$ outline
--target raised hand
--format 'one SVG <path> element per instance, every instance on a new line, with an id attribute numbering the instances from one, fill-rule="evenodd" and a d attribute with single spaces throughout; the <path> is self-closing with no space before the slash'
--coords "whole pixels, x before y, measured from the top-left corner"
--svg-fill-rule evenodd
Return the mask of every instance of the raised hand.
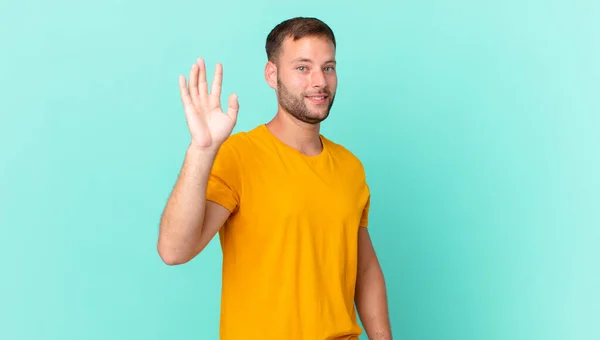
<path id="1" fill-rule="evenodd" d="M 202 149 L 218 149 L 221 144 L 229 137 L 236 123 L 239 106 L 237 95 L 233 94 L 229 96 L 227 113 L 224 113 L 220 105 L 223 70 L 222 66 L 219 62 L 216 66 L 210 94 L 208 92 L 208 87 L 206 77 L 206 70 L 203 58 L 198 58 L 197 63 L 193 64 L 190 71 L 189 88 L 186 84 L 186 78 L 182 75 L 179 76 L 179 83 L 181 98 L 183 104 L 187 122 L 190 132 L 193 146 Z"/>

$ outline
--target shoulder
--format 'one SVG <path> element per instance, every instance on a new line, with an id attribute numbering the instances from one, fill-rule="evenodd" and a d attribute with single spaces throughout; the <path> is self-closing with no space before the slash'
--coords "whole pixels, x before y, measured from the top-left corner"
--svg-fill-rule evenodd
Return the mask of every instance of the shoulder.
<path id="1" fill-rule="evenodd" d="M 253 143 L 256 133 L 256 128 L 246 131 L 240 131 L 233 133 L 222 143 L 221 148 L 225 152 L 230 152 L 240 154 L 244 154 L 248 149 L 252 147 Z"/>
<path id="2" fill-rule="evenodd" d="M 227 138 L 223 144 L 227 144 L 228 146 L 235 147 L 245 147 L 251 144 L 255 139 L 260 138 L 261 134 L 261 126 L 260 126 L 244 131 L 240 131 L 233 133 Z"/>
<path id="3" fill-rule="evenodd" d="M 243 147 L 246 142 L 248 133 L 244 131 L 240 131 L 242 132 L 237 132 L 232 134 L 223 142 L 222 147 L 224 146 L 224 147 L 236 149 L 240 147 Z"/>
<path id="4" fill-rule="evenodd" d="M 354 153 L 347 147 L 339 143 L 335 142 L 330 139 L 326 137 L 322 136 L 323 141 L 327 146 L 331 155 L 339 161 L 346 166 L 354 167 L 359 170 L 364 172 L 364 167 L 362 162 L 358 156 Z"/>
<path id="5" fill-rule="evenodd" d="M 329 150 L 329 153 L 333 159 L 336 166 L 337 173 L 342 177 L 357 185 L 355 188 L 359 191 L 364 199 L 368 200 L 370 196 L 370 189 L 369 189 L 366 171 L 363 163 L 358 156 L 347 147 L 339 143 L 333 142 L 333 141 L 322 136 L 324 143 L 326 143 Z"/>

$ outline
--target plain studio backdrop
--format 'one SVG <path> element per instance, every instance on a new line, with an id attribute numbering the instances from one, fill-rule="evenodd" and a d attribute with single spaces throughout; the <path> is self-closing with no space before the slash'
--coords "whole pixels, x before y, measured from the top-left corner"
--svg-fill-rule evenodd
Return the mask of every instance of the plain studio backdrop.
<path id="1" fill-rule="evenodd" d="M 370 231 L 387 279 L 391 318 L 395 339 L 412 340 L 583 340 L 600 339 L 600 38 L 600 4 L 596 1 L 373 1 L 354 3 L 347 1 L 12 1 L 0 4 L 0 114 L 0 241 L 0 338 L 8 340 L 123 339 L 218 339 L 221 254 L 216 238 L 200 256 L 183 266 L 170 267 L 162 263 L 156 250 L 159 217 L 179 171 L 190 138 L 178 93 L 178 74 L 186 74 L 197 57 L 206 57 L 210 82 L 216 61 L 224 64 L 223 102 L 232 91 L 238 93 L 241 108 L 236 131 L 248 130 L 272 117 L 276 110 L 276 97 L 263 78 L 265 36 L 280 21 L 295 16 L 316 16 L 330 25 L 337 36 L 339 89 L 333 109 L 322 130 L 326 136 L 346 146 L 363 160 L 373 195 Z"/>

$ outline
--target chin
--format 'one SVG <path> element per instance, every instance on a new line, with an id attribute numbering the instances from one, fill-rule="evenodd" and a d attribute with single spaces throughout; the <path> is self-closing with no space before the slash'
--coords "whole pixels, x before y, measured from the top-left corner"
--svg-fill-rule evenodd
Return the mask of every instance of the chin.
<path id="1" fill-rule="evenodd" d="M 311 115 L 310 117 L 306 117 L 314 124 L 317 124 L 327 119 L 328 117 L 328 113 L 325 113 L 321 114 Z"/>

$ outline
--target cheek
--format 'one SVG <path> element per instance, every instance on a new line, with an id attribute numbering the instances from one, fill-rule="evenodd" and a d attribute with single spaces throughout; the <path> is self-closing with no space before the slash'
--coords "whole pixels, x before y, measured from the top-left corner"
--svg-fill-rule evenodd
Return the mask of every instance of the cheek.
<path id="1" fill-rule="evenodd" d="M 289 72 L 283 72 L 279 74 L 279 79 L 288 90 L 293 92 L 298 89 L 302 87 L 303 83 L 304 82 L 303 77 L 297 75 Z"/>
<path id="2" fill-rule="evenodd" d="M 327 83 L 330 88 L 335 89 L 337 86 L 337 82 L 338 80 L 336 75 L 331 75 L 326 79 L 328 80 Z"/>
<path id="3" fill-rule="evenodd" d="M 291 84 L 294 89 L 302 89 L 302 88 L 304 85 L 305 81 L 304 77 L 298 76 L 292 76 L 290 77 L 291 81 Z"/>

